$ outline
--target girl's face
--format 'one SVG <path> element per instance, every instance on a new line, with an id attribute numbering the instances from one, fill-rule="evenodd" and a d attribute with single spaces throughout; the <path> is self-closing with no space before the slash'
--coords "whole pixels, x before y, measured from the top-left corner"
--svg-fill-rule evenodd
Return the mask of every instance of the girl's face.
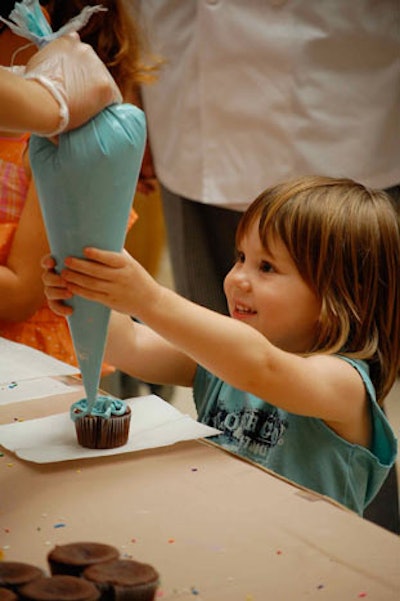
<path id="1" fill-rule="evenodd" d="M 298 353 L 308 352 L 312 348 L 316 335 L 317 323 L 321 308 L 321 304 L 313 291 L 301 277 L 285 246 L 278 235 L 269 240 L 270 251 L 268 252 L 262 247 L 258 231 L 258 222 L 255 222 L 242 240 L 238 252 L 236 263 L 225 278 L 224 288 L 231 317 L 249 324 L 265 336 L 272 343 L 283 350 Z"/>

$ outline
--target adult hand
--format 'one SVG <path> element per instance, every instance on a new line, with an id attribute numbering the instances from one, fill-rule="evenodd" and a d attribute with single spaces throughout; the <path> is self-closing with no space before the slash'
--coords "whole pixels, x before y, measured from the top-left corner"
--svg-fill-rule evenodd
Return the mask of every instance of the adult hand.
<path id="1" fill-rule="evenodd" d="M 105 66 L 91 47 L 81 42 L 77 34 L 68 34 L 50 43 L 35 54 L 26 65 L 24 78 L 37 80 L 49 90 L 60 104 L 60 111 L 61 121 L 57 130 L 47 135 L 54 135 L 75 128 L 83 124 L 110 104 L 122 102 L 122 97 L 116 84 Z"/>

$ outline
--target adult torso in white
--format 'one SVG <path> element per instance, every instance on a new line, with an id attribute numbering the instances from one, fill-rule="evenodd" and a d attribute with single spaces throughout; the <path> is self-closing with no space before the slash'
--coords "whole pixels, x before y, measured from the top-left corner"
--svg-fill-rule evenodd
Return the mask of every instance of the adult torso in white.
<path id="1" fill-rule="evenodd" d="M 173 191 L 189 198 L 213 204 L 243 208 L 263 189 L 285 179 L 306 174 L 319 174 L 351 177 L 367 185 L 385 188 L 400 182 L 400 53 L 399 0 L 326 0 L 319 2 L 292 0 L 144 0 L 140 5 L 151 48 L 166 60 L 158 81 L 143 88 L 144 105 L 148 118 L 150 138 L 158 177 L 163 184 Z"/>

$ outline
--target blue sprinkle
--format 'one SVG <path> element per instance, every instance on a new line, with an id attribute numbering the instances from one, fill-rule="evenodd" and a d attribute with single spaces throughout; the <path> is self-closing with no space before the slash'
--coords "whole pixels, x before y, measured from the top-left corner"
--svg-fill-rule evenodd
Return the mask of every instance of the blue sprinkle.
<path id="1" fill-rule="evenodd" d="M 198 595 L 200 594 L 198 590 L 194 587 L 191 588 L 191 593 L 194 595 Z"/>
<path id="2" fill-rule="evenodd" d="M 54 526 L 53 527 L 57 529 L 60 528 L 66 527 L 66 524 L 64 523 L 60 523 L 62 522 L 54 524 Z"/>

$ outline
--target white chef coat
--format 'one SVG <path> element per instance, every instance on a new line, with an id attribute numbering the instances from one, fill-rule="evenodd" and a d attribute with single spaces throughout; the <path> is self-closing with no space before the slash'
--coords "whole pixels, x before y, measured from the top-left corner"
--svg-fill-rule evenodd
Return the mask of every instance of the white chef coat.
<path id="1" fill-rule="evenodd" d="M 298 0 L 143 0 L 141 4 L 142 19 L 152 50 L 166 59 L 158 80 L 142 90 L 155 166 L 159 180 L 173 192 L 190 199 L 243 210 L 264 188 L 286 179 L 307 174 L 319 174 L 337 177 L 348 176 L 369 186 L 383 188 L 400 183 L 400 0 L 324 0 L 317 2 Z"/>

